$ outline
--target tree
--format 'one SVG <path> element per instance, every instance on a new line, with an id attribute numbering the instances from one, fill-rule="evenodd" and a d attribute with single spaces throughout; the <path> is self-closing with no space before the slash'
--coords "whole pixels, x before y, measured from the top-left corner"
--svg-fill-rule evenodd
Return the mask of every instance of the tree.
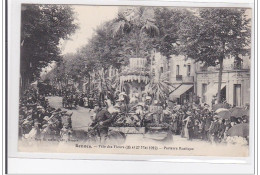
<path id="1" fill-rule="evenodd" d="M 29 5 L 26 4 L 22 5 L 21 20 L 21 67 L 20 71 L 22 83 L 21 90 L 25 89 L 28 84 L 36 78 L 40 76 L 41 70 L 53 61 L 59 61 L 61 58 L 59 45 L 60 39 L 68 39 L 70 35 L 78 28 L 74 21 L 74 13 L 71 7 L 66 5 Z"/>
<path id="2" fill-rule="evenodd" d="M 231 8 L 205 8 L 199 10 L 195 15 L 187 17 L 183 20 L 179 34 L 180 35 L 184 53 L 189 57 L 193 59 L 197 62 L 200 61 L 207 64 L 209 66 L 214 66 L 219 65 L 218 88 L 218 93 L 217 100 L 220 104 L 220 95 L 222 79 L 223 64 L 223 60 L 229 56 L 238 57 L 238 55 L 244 55 L 249 53 L 250 51 L 248 47 L 250 43 L 250 20 L 247 18 L 245 9 Z"/>
<path id="3" fill-rule="evenodd" d="M 145 41 L 148 37 L 153 37 L 157 35 L 159 35 L 159 29 L 154 23 L 154 9 L 151 7 L 136 7 L 134 8 L 121 8 L 121 10 L 118 15 L 117 19 L 114 22 L 112 31 L 114 36 L 116 36 L 119 34 L 123 34 L 129 38 L 132 38 L 128 41 L 130 42 L 125 43 L 131 51 L 132 56 L 139 57 L 143 57 L 144 55 L 148 50 L 148 49 L 141 46 L 148 46 Z"/>
<path id="4" fill-rule="evenodd" d="M 151 75 L 150 80 L 150 81 L 147 86 L 147 89 L 150 94 L 152 94 L 154 100 L 155 99 L 161 101 L 166 101 L 168 99 L 170 91 L 177 89 L 169 82 L 168 75 L 171 72 L 164 72 L 160 77 L 156 77 Z"/>
<path id="5" fill-rule="evenodd" d="M 168 60 L 172 54 L 176 55 L 180 54 L 180 44 L 179 39 L 180 41 L 179 34 L 180 26 L 183 20 L 189 16 L 193 15 L 190 11 L 186 9 L 164 7 L 162 8 L 157 8 L 154 10 L 155 16 L 155 25 L 160 29 L 160 33 L 157 37 L 153 38 L 153 46 L 164 56 L 165 56 Z"/>

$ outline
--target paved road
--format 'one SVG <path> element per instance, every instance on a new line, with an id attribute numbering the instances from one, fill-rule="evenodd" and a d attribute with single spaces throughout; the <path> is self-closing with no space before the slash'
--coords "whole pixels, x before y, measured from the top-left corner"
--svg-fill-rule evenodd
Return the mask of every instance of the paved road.
<path id="1" fill-rule="evenodd" d="M 66 109 L 62 107 L 62 97 L 55 96 L 53 97 L 47 97 L 47 98 L 49 101 L 50 106 L 54 107 L 55 108 L 60 108 L 69 112 L 69 113 L 73 112 L 72 119 L 72 128 L 75 130 L 79 129 L 86 130 L 91 122 L 90 116 L 94 113 L 87 108 L 82 107 L 78 106 L 77 109 L 71 109 L 73 110 Z"/>

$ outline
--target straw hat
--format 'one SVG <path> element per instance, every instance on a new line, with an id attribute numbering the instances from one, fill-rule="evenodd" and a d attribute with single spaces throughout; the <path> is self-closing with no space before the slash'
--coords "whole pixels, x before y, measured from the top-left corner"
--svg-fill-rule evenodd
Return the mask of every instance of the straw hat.
<path id="1" fill-rule="evenodd" d="M 118 103 L 116 103 L 114 107 L 116 108 L 120 108 L 120 107 Z"/>
<path id="2" fill-rule="evenodd" d="M 189 111 L 186 112 L 187 115 L 191 115 L 192 113 Z"/>
<path id="3" fill-rule="evenodd" d="M 49 120 L 49 116 L 46 116 L 42 119 L 48 121 Z"/>
<path id="4" fill-rule="evenodd" d="M 150 96 L 146 96 L 146 100 L 150 100 L 152 98 Z"/>

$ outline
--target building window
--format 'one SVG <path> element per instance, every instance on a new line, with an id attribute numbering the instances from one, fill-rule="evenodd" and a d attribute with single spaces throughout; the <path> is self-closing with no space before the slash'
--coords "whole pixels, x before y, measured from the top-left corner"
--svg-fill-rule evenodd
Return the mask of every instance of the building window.
<path id="1" fill-rule="evenodd" d="M 160 68 L 161 73 L 163 73 L 163 67 Z"/>
<path id="2" fill-rule="evenodd" d="M 237 106 L 241 106 L 241 100 L 242 102 L 241 97 L 241 84 L 234 84 L 234 105 Z"/>
<path id="3" fill-rule="evenodd" d="M 206 97 L 205 93 L 207 92 L 207 84 L 202 84 L 202 103 L 205 103 L 206 101 Z"/>
<path id="4" fill-rule="evenodd" d="M 152 72 L 153 77 L 155 74 L 155 69 L 153 67 Z"/>
<path id="5" fill-rule="evenodd" d="M 176 75 L 179 75 L 180 73 L 180 66 L 178 64 L 176 67 Z"/>
<path id="6" fill-rule="evenodd" d="M 187 65 L 187 76 L 190 76 L 191 74 L 191 65 Z"/>
<path id="7" fill-rule="evenodd" d="M 200 65 L 200 70 L 204 72 L 206 72 L 208 69 L 207 63 L 204 63 L 201 67 Z"/>
<path id="8" fill-rule="evenodd" d="M 242 59 L 238 57 L 236 57 L 234 61 L 234 69 L 242 69 Z"/>

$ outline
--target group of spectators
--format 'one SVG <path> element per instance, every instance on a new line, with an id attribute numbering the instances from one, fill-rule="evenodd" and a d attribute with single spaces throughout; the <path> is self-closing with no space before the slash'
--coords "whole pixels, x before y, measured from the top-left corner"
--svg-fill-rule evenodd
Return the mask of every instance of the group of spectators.
<path id="1" fill-rule="evenodd" d="M 98 122 L 100 129 L 106 133 L 107 135 L 108 127 L 144 127 L 148 128 L 155 127 L 167 127 L 171 133 L 178 135 L 189 140 L 196 139 L 218 143 L 225 141 L 227 137 L 227 132 L 232 126 L 243 123 L 249 123 L 249 117 L 245 115 L 241 117 L 233 116 L 225 118 L 218 116 L 216 112 L 209 107 L 209 105 L 205 104 L 188 103 L 181 105 L 175 103 L 169 104 L 167 102 L 161 103 L 154 99 L 148 94 L 139 97 L 131 98 L 124 92 L 118 93 L 112 96 L 108 92 L 105 96 L 97 95 L 78 94 L 69 90 L 64 90 L 60 93 L 63 97 L 63 102 L 73 98 L 77 105 L 83 106 L 92 109 L 96 112 L 96 116 L 92 118 L 95 126 Z M 37 90 L 32 88 L 25 91 L 20 99 L 19 114 L 19 137 L 27 139 L 30 138 L 48 138 L 53 139 L 62 138 L 70 133 L 72 128 L 71 115 L 60 109 L 56 109 L 50 106 L 47 99 L 42 95 L 39 94 Z"/>
<path id="2" fill-rule="evenodd" d="M 243 123 L 249 123 L 249 116 L 245 115 L 240 117 L 236 116 L 226 117 L 222 117 L 220 116 L 206 104 L 187 103 L 182 105 L 174 104 L 170 105 L 166 103 L 160 104 L 155 100 L 151 103 L 151 98 L 148 96 L 142 101 L 134 105 L 127 105 L 124 101 L 125 94 L 123 97 L 118 99 L 115 105 L 111 105 L 109 101 L 108 110 L 111 113 L 116 113 L 116 115 L 112 115 L 114 119 L 110 126 L 114 126 L 123 127 L 123 126 L 130 127 L 132 126 L 137 127 L 168 127 L 172 133 L 188 139 L 188 140 L 197 139 L 217 143 L 225 141 L 227 137 L 227 132 L 232 126 Z M 126 108 L 130 108 L 126 114 Z"/>
<path id="3" fill-rule="evenodd" d="M 73 114 L 68 114 L 67 111 L 63 111 L 60 109 L 56 109 L 50 106 L 47 99 L 42 95 L 40 95 L 36 89 L 32 88 L 25 91 L 22 95 L 20 99 L 19 110 L 19 138 L 22 139 L 59 139 L 66 135 L 68 135 L 72 127 L 71 116 Z"/>
<path id="4" fill-rule="evenodd" d="M 225 119 L 220 116 L 214 111 L 209 109 L 208 105 L 203 106 L 199 105 L 193 106 L 195 105 L 189 105 L 188 104 L 180 106 L 178 110 L 173 109 L 171 112 L 171 129 L 173 133 L 178 134 L 190 140 L 195 139 L 199 139 L 207 141 L 214 142 L 218 143 L 224 141 L 227 137 L 227 131 L 233 126 L 237 124 L 244 123 L 249 123 L 249 118 L 245 115 L 241 117 L 232 116 L 229 118 L 225 118 Z"/>

